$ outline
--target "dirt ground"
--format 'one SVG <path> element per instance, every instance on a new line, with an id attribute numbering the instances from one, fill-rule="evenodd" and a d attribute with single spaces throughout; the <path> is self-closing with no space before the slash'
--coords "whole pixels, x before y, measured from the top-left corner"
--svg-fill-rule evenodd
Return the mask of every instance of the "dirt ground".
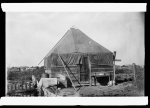
<path id="1" fill-rule="evenodd" d="M 61 89 L 58 93 L 58 96 L 69 97 L 80 97 L 79 91 L 76 92 L 74 89 L 75 88 L 63 88 L 65 89 Z"/>
<path id="2" fill-rule="evenodd" d="M 99 85 L 95 86 L 82 86 L 80 89 L 78 88 L 76 88 L 80 90 L 77 91 L 77 92 L 73 89 L 75 88 L 65 88 L 58 90 L 58 91 L 57 95 L 53 94 L 55 95 L 49 95 L 53 97 L 53 96 L 56 97 L 96 97 L 111 96 L 144 96 L 144 90 L 138 90 L 138 87 L 133 84 L 134 83 L 129 82 L 125 82 L 117 85 L 111 86 L 103 86 Z"/>
<path id="3" fill-rule="evenodd" d="M 81 87 L 79 91 L 75 92 L 76 91 L 72 88 L 69 88 L 61 89 L 58 94 L 58 96 L 69 97 L 95 97 L 110 96 L 144 96 L 144 89 L 143 91 L 139 91 L 136 86 L 135 86 L 131 83 L 121 83 L 123 84 L 119 84 L 114 86 L 109 87 L 107 86 L 85 86 Z"/>

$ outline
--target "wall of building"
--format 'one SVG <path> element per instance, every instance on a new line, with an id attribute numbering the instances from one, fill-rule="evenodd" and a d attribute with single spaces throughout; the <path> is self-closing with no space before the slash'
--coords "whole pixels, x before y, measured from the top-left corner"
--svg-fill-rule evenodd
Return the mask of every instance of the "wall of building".
<path id="1" fill-rule="evenodd" d="M 101 73 L 104 73 L 104 75 L 109 76 L 110 76 L 110 80 L 114 79 L 113 78 L 113 67 L 111 66 L 92 66 L 91 70 L 91 74 L 94 75 L 96 74 L 97 75 Z M 64 75 L 68 77 L 68 76 L 64 67 L 62 66 L 58 66 L 54 67 L 51 67 L 51 70 L 47 71 L 48 73 L 49 71 L 49 76 L 51 77 L 55 77 L 59 74 L 60 74 Z M 80 66 L 78 65 L 74 66 L 69 66 L 69 67 L 71 71 L 78 80 L 79 82 L 80 80 Z M 77 82 L 71 73 L 68 71 L 70 74 L 69 74 L 71 78 L 74 82 Z"/>

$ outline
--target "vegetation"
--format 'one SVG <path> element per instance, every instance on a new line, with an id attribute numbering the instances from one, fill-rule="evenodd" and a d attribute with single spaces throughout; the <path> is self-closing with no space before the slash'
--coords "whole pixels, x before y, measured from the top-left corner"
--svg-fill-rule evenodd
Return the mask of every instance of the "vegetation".
<path id="1" fill-rule="evenodd" d="M 96 86 L 91 86 L 90 88 L 90 86 L 82 88 L 81 87 L 80 94 L 81 96 L 86 97 L 92 97 L 107 96 L 139 96 L 141 95 L 139 91 L 137 90 L 136 86 L 135 86 L 131 84 L 130 85 L 128 84 L 123 83 L 118 85 L 117 85 L 113 87 L 104 87 L 98 86 L 100 87 Z"/>
<path id="2" fill-rule="evenodd" d="M 115 86 L 110 87 L 104 86 L 94 86 L 82 87 L 80 90 L 80 95 L 84 97 L 101 96 L 144 96 L 144 68 L 141 67 L 136 65 L 135 68 L 135 81 L 134 79 L 133 72 L 128 69 L 117 69 L 116 80 L 116 82 L 120 82 L 119 81 L 121 82 L 119 83 Z"/>
<path id="3" fill-rule="evenodd" d="M 136 76 L 135 84 L 137 87 L 139 91 L 143 91 L 144 89 L 144 68 L 139 67 L 141 66 L 136 66 L 135 78 Z"/>
<path id="4" fill-rule="evenodd" d="M 143 96 L 144 94 L 144 68 L 136 65 L 135 70 L 135 76 L 136 80 L 134 80 L 134 74 L 131 68 L 116 68 L 116 79 L 117 85 L 115 86 L 110 87 L 106 86 L 90 86 L 86 87 L 86 86 L 81 88 L 79 92 L 80 96 L 86 97 L 89 96 L 108 96 Z M 8 71 L 7 78 L 7 79 L 13 81 L 27 81 L 31 80 L 31 76 L 34 75 L 36 76 L 38 80 L 39 80 L 42 74 L 43 72 L 44 74 L 44 67 L 42 66 L 43 67 L 39 67 L 33 70 L 24 71 L 16 72 L 12 72 Z"/>
<path id="5" fill-rule="evenodd" d="M 31 76 L 34 75 L 38 78 L 36 79 L 40 79 L 42 73 L 44 73 L 44 67 L 42 66 L 43 67 L 39 67 L 33 70 L 29 70 L 16 72 L 15 71 L 13 72 L 8 71 L 7 74 L 7 80 L 16 81 L 27 81 L 31 80 Z"/>

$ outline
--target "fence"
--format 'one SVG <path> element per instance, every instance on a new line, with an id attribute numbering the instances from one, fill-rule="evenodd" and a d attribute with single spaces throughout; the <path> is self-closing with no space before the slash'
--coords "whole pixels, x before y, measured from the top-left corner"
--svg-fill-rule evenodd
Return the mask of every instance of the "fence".
<path id="1" fill-rule="evenodd" d="M 143 83 L 144 77 L 144 68 L 133 63 L 133 64 L 129 66 L 123 67 L 120 69 L 116 69 L 116 78 L 117 82 L 132 81 L 138 85 L 143 85 L 144 81 Z"/>
<path id="2" fill-rule="evenodd" d="M 9 84 L 8 82 L 7 89 L 7 95 L 10 96 L 32 96 L 33 95 L 33 91 L 35 90 L 32 83 L 30 82 L 10 82 Z"/>

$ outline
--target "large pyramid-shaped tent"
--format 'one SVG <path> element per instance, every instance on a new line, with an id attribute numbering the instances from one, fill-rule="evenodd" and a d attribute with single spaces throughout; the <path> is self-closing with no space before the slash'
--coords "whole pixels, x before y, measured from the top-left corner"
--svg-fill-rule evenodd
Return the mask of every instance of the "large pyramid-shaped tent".
<path id="1" fill-rule="evenodd" d="M 50 51 L 45 57 L 44 60 L 44 64 L 47 69 L 51 69 L 52 66 L 58 66 L 62 65 L 58 57 L 58 54 L 62 56 L 67 63 L 71 65 L 78 64 L 79 60 L 84 53 L 84 55 L 86 54 L 90 57 L 90 61 L 93 63 L 98 64 L 112 64 L 113 58 L 113 53 L 96 42 L 90 38 L 88 36 L 78 29 L 74 28 L 70 28 L 64 35 L 60 40 Z"/>
<path id="2" fill-rule="evenodd" d="M 77 52 L 84 53 L 110 53 L 110 51 L 99 44 L 90 38 L 88 36 L 78 29 L 72 28 L 70 28 L 65 34 L 62 38 L 55 46 L 48 54 L 49 56 L 52 53 L 58 53 L 62 54 L 71 53 Z"/>

